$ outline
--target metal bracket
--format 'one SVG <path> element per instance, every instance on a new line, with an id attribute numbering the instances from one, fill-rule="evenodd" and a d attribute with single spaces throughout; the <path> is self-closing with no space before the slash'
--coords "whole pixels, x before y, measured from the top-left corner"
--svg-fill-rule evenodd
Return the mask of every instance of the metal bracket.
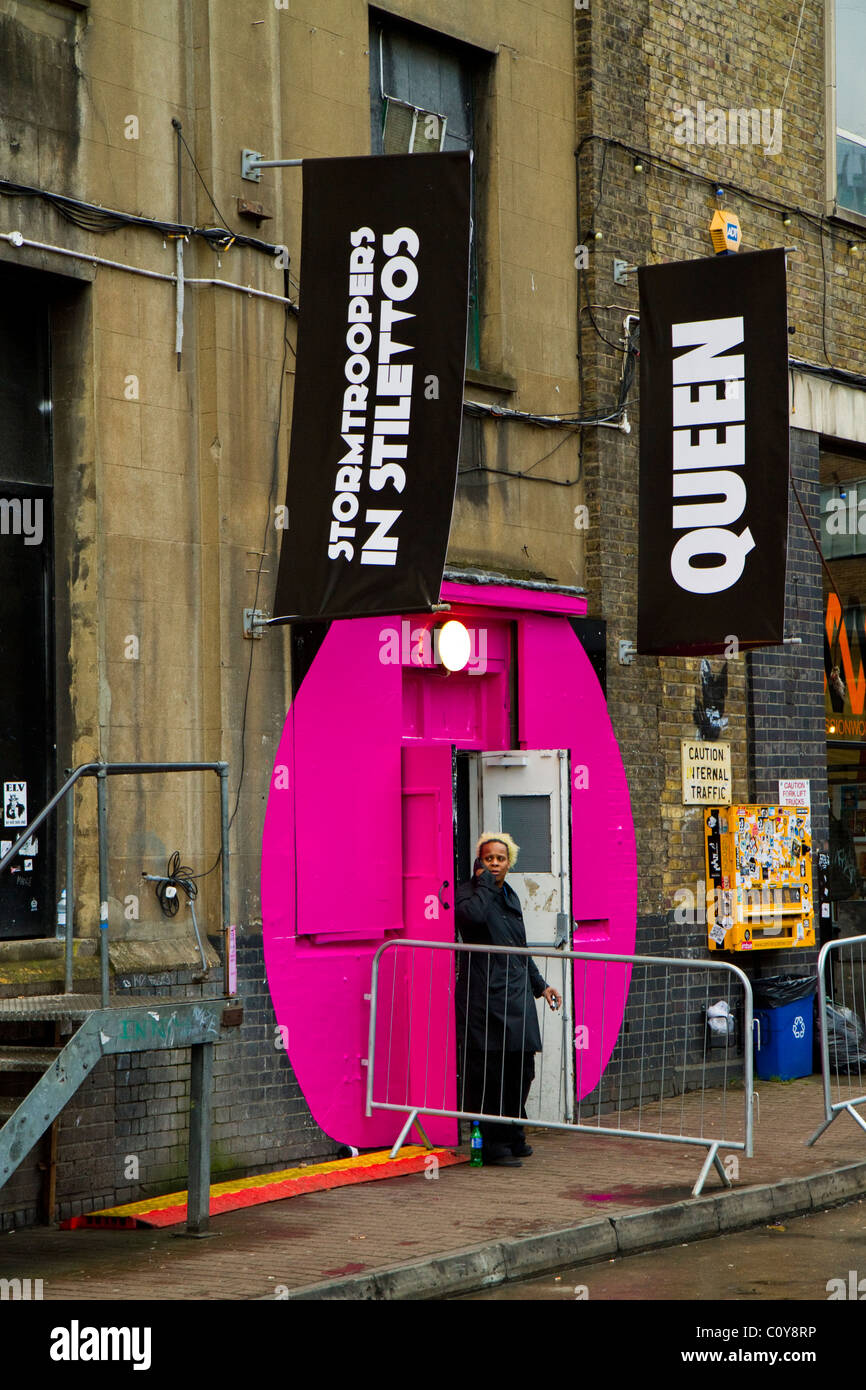
<path id="1" fill-rule="evenodd" d="M 622 285 L 628 285 L 628 279 L 629 275 L 636 272 L 638 267 L 621 258 L 614 258 L 613 263 L 613 279 L 615 284 Z"/>
<path id="2" fill-rule="evenodd" d="M 621 639 L 618 644 L 619 662 L 623 665 L 631 665 L 636 654 L 636 650 L 634 644 L 631 640 Z"/>
<path id="3" fill-rule="evenodd" d="M 243 630 L 245 638 L 259 640 L 263 637 L 270 614 L 267 610 L 244 608 L 243 613 Z"/>
<path id="4" fill-rule="evenodd" d="M 244 148 L 241 153 L 241 178 L 248 181 L 261 182 L 261 170 L 256 163 L 262 159 L 261 152 Z"/>

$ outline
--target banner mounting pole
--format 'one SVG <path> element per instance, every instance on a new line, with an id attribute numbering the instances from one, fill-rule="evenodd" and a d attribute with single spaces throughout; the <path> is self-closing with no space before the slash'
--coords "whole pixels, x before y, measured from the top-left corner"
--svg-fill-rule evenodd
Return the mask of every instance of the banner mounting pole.
<path id="1" fill-rule="evenodd" d="M 260 182 L 262 168 L 300 167 L 304 161 L 300 158 L 292 159 L 263 160 L 260 152 L 244 148 L 241 152 L 241 178 L 250 181 Z"/>

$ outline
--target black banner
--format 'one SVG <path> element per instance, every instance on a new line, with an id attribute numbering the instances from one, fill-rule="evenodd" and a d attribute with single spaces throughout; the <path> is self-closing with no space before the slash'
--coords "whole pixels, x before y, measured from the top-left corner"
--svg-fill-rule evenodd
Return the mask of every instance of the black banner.
<path id="1" fill-rule="evenodd" d="M 788 500 L 788 347 L 784 250 L 779 249 L 643 268 L 639 271 L 641 375 L 638 651 L 647 654 L 735 654 L 740 649 L 783 642 Z"/>
<path id="2" fill-rule="evenodd" d="M 470 155 L 461 152 L 304 161 L 300 316 L 285 524 L 274 606 L 276 619 L 326 619 L 430 609 L 439 599 L 454 497 L 461 426 L 466 343 L 470 236 Z"/>

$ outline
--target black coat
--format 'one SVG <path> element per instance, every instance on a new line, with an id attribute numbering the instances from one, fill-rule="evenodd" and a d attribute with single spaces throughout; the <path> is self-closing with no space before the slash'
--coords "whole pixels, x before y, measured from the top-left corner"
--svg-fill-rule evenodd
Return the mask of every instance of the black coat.
<path id="1" fill-rule="evenodd" d="M 542 1043 L 534 1000 L 543 993 L 546 983 L 531 957 L 494 955 L 478 952 L 458 952 L 459 974 L 457 985 L 458 1040 L 469 1047 L 491 1051 L 540 1051 Z M 456 923 L 462 939 L 468 944 L 527 947 L 525 928 L 518 897 L 506 882 L 498 889 L 491 871 L 485 870 L 481 875 L 458 887 L 456 897 Z"/>

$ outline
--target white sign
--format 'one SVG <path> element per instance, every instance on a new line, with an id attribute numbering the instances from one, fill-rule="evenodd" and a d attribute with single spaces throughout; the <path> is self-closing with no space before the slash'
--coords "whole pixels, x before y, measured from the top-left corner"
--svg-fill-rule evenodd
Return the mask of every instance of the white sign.
<path id="1" fill-rule="evenodd" d="M 780 779 L 778 784 L 779 788 L 779 805 L 810 808 L 810 779 Z"/>
<path id="2" fill-rule="evenodd" d="M 681 739 L 683 805 L 731 805 L 731 756 L 729 743 L 713 741 Z"/>
<path id="3" fill-rule="evenodd" d="M 3 783 L 3 790 L 4 826 L 8 828 L 27 827 L 27 785 L 25 781 L 16 781 Z"/>

